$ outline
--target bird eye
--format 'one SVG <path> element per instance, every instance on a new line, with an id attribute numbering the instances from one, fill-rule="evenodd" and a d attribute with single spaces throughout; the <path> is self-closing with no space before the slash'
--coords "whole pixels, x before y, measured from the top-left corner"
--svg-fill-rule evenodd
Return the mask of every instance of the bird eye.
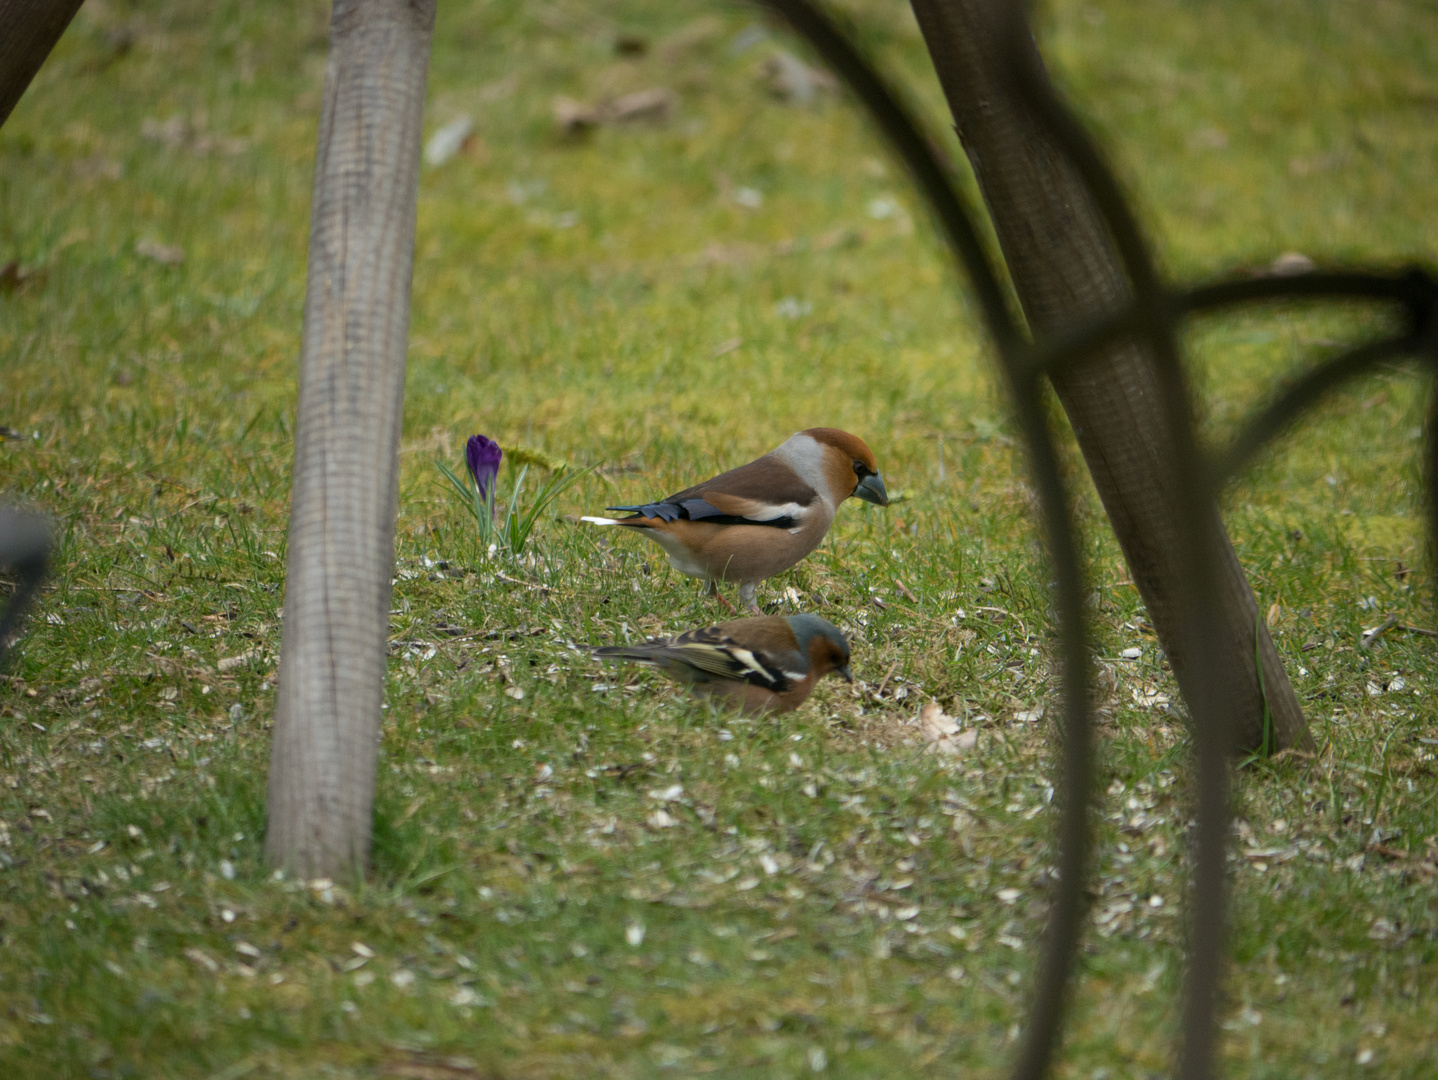
<path id="1" fill-rule="evenodd" d="M 861 479 L 869 475 L 872 475 L 871 471 L 862 462 L 855 460 L 853 463 L 853 469 L 857 476 Z"/>

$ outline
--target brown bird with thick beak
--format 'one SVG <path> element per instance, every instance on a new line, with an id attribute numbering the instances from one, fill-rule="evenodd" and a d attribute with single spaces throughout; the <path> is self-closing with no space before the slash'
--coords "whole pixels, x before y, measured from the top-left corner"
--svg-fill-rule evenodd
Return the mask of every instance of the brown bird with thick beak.
<path id="1" fill-rule="evenodd" d="M 839 503 L 852 496 L 883 507 L 889 502 L 872 450 L 858 437 L 835 428 L 812 428 L 795 434 L 779 447 L 756 460 L 656 502 L 605 508 L 632 514 L 624 519 L 585 517 L 584 522 L 638 529 L 662 547 L 671 565 L 681 573 L 706 581 L 710 595 L 718 595 L 718 581 L 739 583 L 740 602 L 750 610 L 761 614 L 755 598 L 757 584 L 797 564 L 820 544 L 832 524 Z"/>
<path id="2" fill-rule="evenodd" d="M 694 694 L 724 698 L 750 714 L 790 711 L 802 704 L 820 678 L 832 672 L 851 683 L 849 643 L 831 622 L 810 613 L 786 617 L 766 616 L 739 619 L 634 646 L 613 646 L 594 649 L 593 655 L 599 659 L 629 660 L 648 664 L 689 685 Z"/>

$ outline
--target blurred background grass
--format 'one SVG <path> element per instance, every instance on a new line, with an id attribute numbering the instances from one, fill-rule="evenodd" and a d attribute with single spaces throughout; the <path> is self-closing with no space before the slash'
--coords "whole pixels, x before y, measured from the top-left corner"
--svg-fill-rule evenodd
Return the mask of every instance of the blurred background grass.
<path id="1" fill-rule="evenodd" d="M 794 44 L 743 6 L 565 2 L 441 4 L 425 132 L 470 115 L 475 135 L 451 161 L 422 171 L 403 461 L 399 562 L 373 881 L 312 889 L 267 879 L 259 857 L 312 166 L 329 12 L 323 4 L 88 3 L 0 135 L 0 264 L 16 261 L 18 287 L 0 296 L 0 492 L 56 514 L 64 534 L 54 579 L 0 692 L 0 1061 L 12 1076 L 471 1075 L 933 1075 L 1002 1069 L 1041 917 L 1048 788 L 1045 726 L 1025 720 L 1049 693 L 1044 585 L 1023 477 L 980 330 L 910 188 L 857 112 L 835 93 L 801 106 L 776 92 L 767 64 Z M 1242 778 L 1229 1063 L 1254 1076 L 1429 1075 L 1434 967 L 1431 640 L 1393 630 L 1369 653 L 1356 638 L 1392 610 L 1407 625 L 1432 626 L 1416 459 L 1427 391 L 1397 367 L 1336 396 L 1228 493 L 1229 526 L 1324 749 L 1315 762 L 1285 762 Z M 1047 4 L 1039 27 L 1054 72 L 1113 155 L 1171 273 L 1186 280 L 1262 266 L 1285 250 L 1327 263 L 1433 261 L 1437 14 L 1422 3 Z M 649 550 L 547 523 L 540 560 L 492 572 L 442 493 L 433 464 L 475 430 L 604 469 L 563 505 L 566 513 L 668 492 L 751 457 L 809 424 L 841 425 L 870 441 L 898 505 L 845 507 L 825 549 L 760 593 L 830 615 L 854 636 L 859 689 L 826 686 L 794 717 L 746 725 L 586 659 L 582 646 L 708 622 L 717 614 Z M 1172 1039 L 1186 790 L 1182 720 L 1161 704 L 1174 689 L 1078 468 L 1103 657 L 1106 818 L 1093 935 L 1062 1076 L 1138 1076 L 1161 1070 Z M 1291 370 L 1382 324 L 1381 311 L 1253 311 L 1196 324 L 1188 338 L 1206 433 L 1219 440 Z M 842 5 L 868 48 L 946 130 L 942 101 L 907 9 L 869 0 Z M 556 96 L 591 104 L 659 86 L 676 95 L 668 118 L 564 136 L 553 118 Z M 917 703 L 931 698 L 982 731 L 970 757 L 939 762 L 914 743 Z"/>

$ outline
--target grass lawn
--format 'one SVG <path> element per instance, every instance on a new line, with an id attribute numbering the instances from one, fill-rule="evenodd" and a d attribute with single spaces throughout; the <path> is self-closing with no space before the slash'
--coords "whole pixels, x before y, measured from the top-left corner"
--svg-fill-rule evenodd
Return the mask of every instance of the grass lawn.
<path id="1" fill-rule="evenodd" d="M 0 685 L 0 1074 L 14 1078 L 1000 1076 L 1013 1049 L 1043 912 L 1051 826 L 1050 721 L 1033 716 L 1054 695 L 1046 585 L 1023 468 L 974 314 L 909 188 L 854 108 L 832 93 L 800 106 L 775 95 L 765 68 L 787 41 L 742 7 L 647 0 L 458 0 L 440 5 L 425 131 L 472 115 L 476 138 L 422 175 L 395 583 L 373 874 L 366 882 L 304 883 L 271 877 L 261 856 L 312 167 L 329 13 L 324 4 L 91 0 L 0 134 L 0 265 L 17 259 L 23 281 L 0 296 L 0 494 L 53 513 L 63 537 L 52 580 Z M 1234 952 L 1224 1039 L 1232 1076 L 1429 1078 L 1438 1062 L 1434 639 L 1395 628 L 1364 652 L 1358 634 L 1393 612 L 1407 625 L 1434 625 L 1416 460 L 1427 391 L 1397 366 L 1334 397 L 1228 493 L 1227 519 L 1322 751 L 1243 770 L 1236 789 Z M 1052 66 L 1113 152 L 1174 276 L 1195 280 L 1300 251 L 1322 262 L 1438 260 L 1438 12 L 1430 4 L 1301 0 L 1054 3 L 1041 22 Z M 474 431 L 601 469 L 562 501 L 564 516 L 674 491 L 821 423 L 869 440 L 896 505 L 847 504 L 822 550 L 760 591 L 761 602 L 824 613 L 852 635 L 857 684 L 826 682 L 797 714 L 753 722 L 690 700 L 651 675 L 601 667 L 586 647 L 713 622 L 718 612 L 639 539 L 545 520 L 530 560 L 488 561 L 436 472 Z M 1172 683 L 1091 493 L 1075 466 L 1100 646 L 1102 794 L 1092 920 L 1059 1076 L 1119 1080 L 1164 1072 L 1176 1031 L 1189 747 Z M 1382 326 L 1383 311 L 1290 308 L 1207 319 L 1189 338 L 1206 433 L 1220 439 L 1296 367 Z M 912 20 L 899 0 L 846 2 L 869 47 L 940 122 L 941 101 Z M 656 86 L 674 91 L 672 115 L 564 138 L 552 115 L 556 96 L 591 102 Z M 915 715 L 935 699 L 978 735 L 957 758 L 922 752 Z"/>

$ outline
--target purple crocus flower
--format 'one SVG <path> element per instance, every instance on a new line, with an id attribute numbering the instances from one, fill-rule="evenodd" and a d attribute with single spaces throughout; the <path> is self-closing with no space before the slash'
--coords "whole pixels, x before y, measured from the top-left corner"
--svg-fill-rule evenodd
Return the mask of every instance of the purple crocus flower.
<path id="1" fill-rule="evenodd" d="M 475 434 L 467 440 L 465 453 L 467 465 L 482 499 L 487 500 L 491 497 L 495 481 L 503 455 L 502 450 L 498 443 L 482 435 Z"/>

